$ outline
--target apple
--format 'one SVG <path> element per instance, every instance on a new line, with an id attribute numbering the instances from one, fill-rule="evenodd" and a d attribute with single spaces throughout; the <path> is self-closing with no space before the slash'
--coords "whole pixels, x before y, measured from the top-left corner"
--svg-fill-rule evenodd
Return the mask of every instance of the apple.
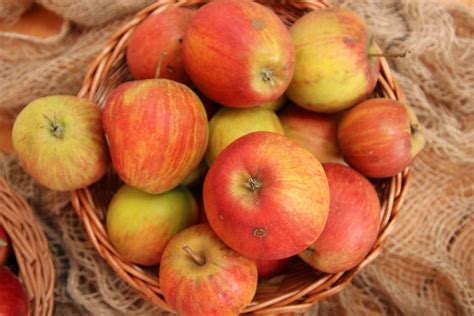
<path id="1" fill-rule="evenodd" d="M 241 255 L 226 246 L 215 234 L 207 224 L 201 224 L 186 229 L 173 238 L 165 249 L 160 267 L 160 288 L 166 300 L 180 315 L 205 316 L 238 315 L 252 300 L 255 294 L 257 285 L 257 270 L 255 261 Z"/>
<path id="2" fill-rule="evenodd" d="M 154 265 L 159 263 L 164 249 L 173 236 L 183 229 L 196 223 L 198 219 L 198 213 L 197 204 L 192 194 L 185 187 L 179 187 L 167 192 L 159 194 L 148 194 L 125 184 L 114 196 L 108 208 L 106 224 L 108 235 L 111 243 L 122 257 L 134 263 L 144 265 Z"/>
<path id="3" fill-rule="evenodd" d="M 137 26 L 131 37 L 127 47 L 127 63 L 133 79 L 137 80 L 157 78 L 164 78 L 186 83 L 190 81 L 184 69 L 182 58 L 182 42 L 185 31 L 195 11 L 190 9 L 182 8 L 173 8 L 163 12 L 150 16 Z"/>
<path id="4" fill-rule="evenodd" d="M 290 258 L 286 258 L 275 260 L 256 260 L 257 269 L 259 278 L 260 277 L 268 277 L 273 276 L 283 271 L 288 263 L 291 259 L 291 256 Z"/>
<path id="5" fill-rule="evenodd" d="M 181 184 L 181 185 L 189 187 L 192 187 L 197 185 L 202 182 L 206 173 L 208 168 L 206 163 L 203 159 L 196 168 L 191 171 L 186 177 Z"/>
<path id="6" fill-rule="evenodd" d="M 5 267 L 0 265 L 0 315 L 5 316 L 28 316 L 28 298 L 25 291 L 18 278 Z"/>
<path id="7" fill-rule="evenodd" d="M 375 178 L 381 178 L 393 176 L 405 169 L 424 147 L 425 143 L 424 133 L 413 111 L 407 106 L 395 100 L 376 98 L 361 103 L 349 111 L 342 119 L 338 128 L 338 139 L 344 158 L 349 165 L 367 176 Z"/>
<path id="8" fill-rule="evenodd" d="M 329 9 L 325 10 L 315 10 L 305 15 L 295 22 L 290 31 L 296 52 L 296 57 L 295 73 L 287 92 L 287 96 L 296 104 L 311 111 L 329 113 L 337 112 L 348 108 L 368 97 L 375 87 L 379 72 L 379 63 L 375 46 L 369 33 L 365 21 L 354 12 L 343 9 Z"/>
<path id="9" fill-rule="evenodd" d="M 242 136 L 257 131 L 265 131 L 274 132 L 283 135 L 284 133 L 283 129 L 277 115 L 273 111 L 259 107 L 241 109 L 224 107 L 217 112 L 212 118 L 209 123 L 209 141 L 205 156 L 206 161 L 209 167 L 218 155 L 221 152 L 231 143 Z"/>
<path id="10" fill-rule="evenodd" d="M 0 224 L 0 266 L 5 264 L 7 261 L 11 252 L 10 240 L 3 227 Z"/>
<path id="11" fill-rule="evenodd" d="M 201 102 L 194 92 L 184 85 L 167 79 L 149 79 L 145 80 L 128 82 L 120 85 L 112 91 L 108 98 L 103 111 L 103 123 L 109 146 L 111 158 L 116 171 L 122 180 L 129 185 L 149 193 L 160 193 L 165 192 L 179 185 L 192 170 L 196 168 L 202 159 L 207 145 L 208 135 L 208 124 L 205 110 Z"/>
<path id="12" fill-rule="evenodd" d="M 273 101 L 265 103 L 260 105 L 260 107 L 276 112 L 283 108 L 283 107 L 287 101 L 286 97 L 284 94 L 277 99 Z"/>
<path id="13" fill-rule="evenodd" d="M 221 106 L 210 99 L 203 94 L 203 93 L 196 89 L 195 92 L 198 96 L 203 104 L 204 107 L 206 111 L 208 119 L 211 119 L 214 115 L 222 106 Z"/>
<path id="14" fill-rule="evenodd" d="M 279 116 L 281 122 L 286 136 L 311 152 L 321 162 L 343 162 L 342 154 L 339 148 L 337 137 L 337 129 L 339 116 L 335 115 L 322 114 L 309 111 L 294 105 L 290 105 Z"/>
<path id="15" fill-rule="evenodd" d="M 210 2 L 199 9 L 192 19 L 185 33 L 183 43 L 183 56 L 185 68 L 193 83 L 208 97 L 220 104 L 233 107 L 251 107 L 275 100 L 283 94 L 288 86 L 293 75 L 295 59 L 294 49 L 289 32 L 278 16 L 265 6 L 252 1 L 228 0 L 218 0 Z"/>
<path id="16" fill-rule="evenodd" d="M 299 254 L 302 259 L 318 270 L 328 273 L 336 273 L 350 270 L 359 264 L 367 255 L 375 243 L 379 231 L 381 206 L 376 192 L 371 183 L 363 176 L 354 170 L 341 164 L 322 164 L 328 178 L 330 193 L 330 207 L 329 214 L 325 228 L 315 243 Z"/>
<path id="17" fill-rule="evenodd" d="M 12 136 L 14 149 L 24 169 L 38 182 L 49 189 L 59 191 L 69 191 L 88 186 L 97 181 L 105 174 L 107 162 L 105 143 L 101 122 L 101 115 L 99 107 L 84 99 L 72 96 L 60 95 L 41 97 L 31 102 L 20 112 L 13 126 Z"/>
<path id="18" fill-rule="evenodd" d="M 229 246 L 243 255 L 257 259 L 280 259 L 292 256 L 304 250 L 318 238 L 326 222 L 329 206 L 329 188 L 325 173 L 319 161 L 308 151 L 284 136 L 270 132 L 254 132 L 240 138 L 227 147 L 216 159 L 207 173 L 203 188 L 204 207 L 210 225 L 221 239 Z"/>

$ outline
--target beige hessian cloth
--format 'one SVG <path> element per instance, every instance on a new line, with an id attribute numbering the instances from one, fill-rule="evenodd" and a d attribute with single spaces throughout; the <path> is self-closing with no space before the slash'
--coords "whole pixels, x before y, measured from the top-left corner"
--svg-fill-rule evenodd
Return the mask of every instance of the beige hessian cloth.
<path id="1" fill-rule="evenodd" d="M 466 7 L 454 4 L 446 6 L 430 0 L 366 0 L 358 1 L 340 0 L 339 4 L 353 9 L 366 17 L 378 42 L 386 53 L 410 52 L 406 57 L 390 61 L 395 75 L 426 129 L 428 145 L 413 166 L 413 181 L 396 228 L 388 240 L 385 252 L 356 278 L 351 286 L 338 295 L 317 305 L 309 314 L 332 315 L 406 314 L 413 315 L 474 315 L 474 184 L 474 101 L 474 12 Z M 74 94 L 78 92 L 87 65 L 103 46 L 106 40 L 126 19 L 125 15 L 130 14 L 151 1 L 120 0 L 116 1 L 76 0 L 40 0 L 44 5 L 65 17 L 87 26 L 84 32 L 73 26 L 65 35 L 44 43 L 33 43 L 0 36 L 0 107 L 16 112 L 30 100 L 44 95 L 62 93 Z M 18 191 L 29 199 L 43 222 L 55 254 L 59 278 L 56 290 L 56 315 L 83 315 L 89 313 L 96 315 L 148 315 L 157 310 L 141 299 L 113 273 L 94 251 L 68 201 L 68 195 L 47 191 L 34 184 L 20 169 L 14 157 L 1 157 L 1 171 Z M 17 49 L 11 50 L 13 40 Z"/>

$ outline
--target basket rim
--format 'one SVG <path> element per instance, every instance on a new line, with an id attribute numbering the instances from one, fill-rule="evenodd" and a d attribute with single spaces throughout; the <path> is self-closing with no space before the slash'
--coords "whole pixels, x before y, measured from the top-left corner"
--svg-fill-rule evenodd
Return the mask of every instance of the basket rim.
<path id="1" fill-rule="evenodd" d="M 29 299 L 29 315 L 49 316 L 53 315 L 54 303 L 54 290 L 56 278 L 56 273 L 51 252 L 48 241 L 44 232 L 34 215 L 33 210 L 23 197 L 13 190 L 4 178 L 0 176 L 0 224 L 5 230 L 10 238 L 12 246 L 19 268 L 19 277 L 25 289 Z"/>
<path id="2" fill-rule="evenodd" d="M 394 224 L 406 194 L 410 177 L 410 166 L 403 171 L 386 180 L 384 197 L 381 201 L 381 224 L 378 238 L 373 247 L 366 257 L 361 263 L 351 270 L 335 274 L 327 274 L 310 285 L 275 297 L 271 300 L 260 302 L 252 302 L 243 312 L 266 313 L 304 312 L 317 302 L 342 291 L 361 270 L 375 259 L 383 250 L 384 243 L 390 233 L 394 228 Z M 95 211 L 95 206 L 91 191 L 89 187 L 71 192 L 71 202 L 80 219 L 83 224 L 89 239 L 99 254 L 122 279 L 141 294 L 147 300 L 169 312 L 175 312 L 167 303 L 162 296 L 159 286 L 158 277 L 152 277 L 141 267 L 131 263 L 121 257 L 110 244 L 104 225 Z M 209 2 L 209 0 L 159 0 L 137 13 L 133 18 L 117 30 L 90 65 L 78 95 L 92 101 L 101 90 L 101 85 L 105 80 L 111 68 L 122 60 L 127 42 L 136 26 L 148 16 L 177 6 L 197 6 Z M 406 102 L 405 95 L 393 76 L 388 63 L 385 57 L 379 57 L 380 65 L 380 72 L 377 83 L 380 87 L 385 98 Z M 328 0 L 282 0 L 277 2 L 281 5 L 289 5 L 297 9 L 314 10 L 332 7 Z M 375 46 L 380 54 L 380 48 Z"/>

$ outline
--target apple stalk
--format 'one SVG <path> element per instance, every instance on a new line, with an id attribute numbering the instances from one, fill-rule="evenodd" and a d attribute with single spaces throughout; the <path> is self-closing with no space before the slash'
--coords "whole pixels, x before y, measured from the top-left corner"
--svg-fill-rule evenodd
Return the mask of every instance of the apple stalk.
<path id="1" fill-rule="evenodd" d="M 182 248 L 193 260 L 198 266 L 202 266 L 206 263 L 206 259 L 201 256 L 200 256 L 193 251 L 189 246 L 185 245 Z"/>

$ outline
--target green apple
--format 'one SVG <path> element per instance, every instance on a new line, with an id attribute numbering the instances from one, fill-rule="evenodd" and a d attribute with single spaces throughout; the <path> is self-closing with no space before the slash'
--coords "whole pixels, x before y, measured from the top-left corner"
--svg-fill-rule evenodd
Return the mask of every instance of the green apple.
<path id="1" fill-rule="evenodd" d="M 252 132 L 261 131 L 265 131 L 277 133 L 283 135 L 283 128 L 277 115 L 272 111 L 264 108 L 258 107 L 244 109 L 230 108 L 223 107 L 212 118 L 209 123 L 209 141 L 205 157 L 207 164 L 210 166 L 217 156 L 221 152 L 231 143 L 237 139 Z"/>
<path id="2" fill-rule="evenodd" d="M 159 194 L 149 194 L 129 186 L 125 184 L 113 197 L 108 209 L 106 226 L 110 241 L 119 254 L 124 258 L 134 263 L 145 265 L 154 265 L 159 263 L 164 249 L 166 245 L 172 237 L 185 228 L 197 222 L 198 218 L 197 204 L 192 194 L 185 187 L 178 187 L 170 191 Z"/>
<path id="3" fill-rule="evenodd" d="M 101 178 L 106 170 L 106 154 L 105 141 L 101 121 L 101 115 L 99 107 L 86 100 L 72 96 L 58 95 L 40 98 L 33 101 L 20 112 L 13 126 L 12 137 L 14 149 L 24 169 L 39 183 L 50 189 L 60 191 L 68 191 L 88 186 Z"/>

